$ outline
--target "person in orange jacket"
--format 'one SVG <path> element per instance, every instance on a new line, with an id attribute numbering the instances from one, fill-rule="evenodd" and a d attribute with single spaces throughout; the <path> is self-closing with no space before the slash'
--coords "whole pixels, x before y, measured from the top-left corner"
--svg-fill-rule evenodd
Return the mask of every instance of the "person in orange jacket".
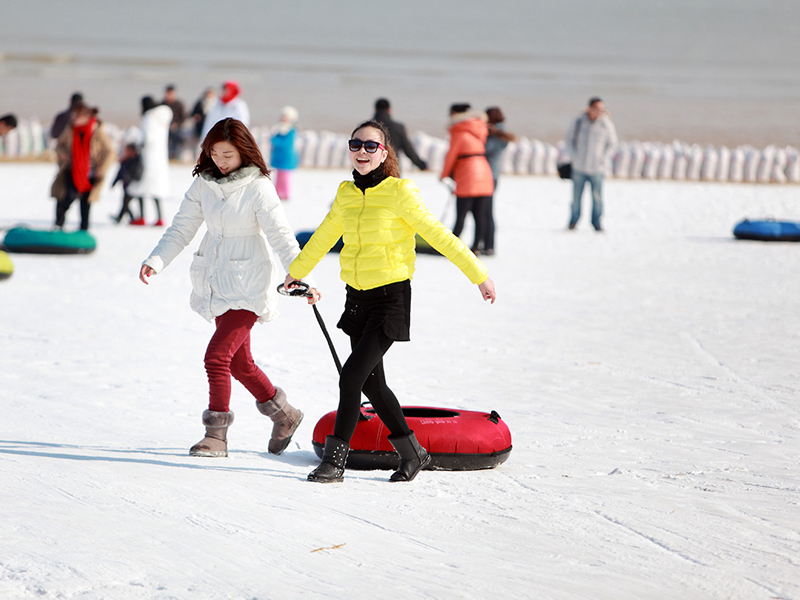
<path id="1" fill-rule="evenodd" d="M 456 220 L 452 231 L 457 237 L 461 233 L 467 213 L 471 212 L 475 221 L 475 238 L 471 249 L 475 254 L 479 254 L 487 232 L 488 210 L 494 190 L 494 182 L 491 168 L 485 154 L 485 144 L 489 134 L 486 112 L 472 111 L 469 104 L 453 104 L 450 108 L 450 145 L 444 163 L 440 179 L 452 178 L 455 182 L 456 210 Z"/>

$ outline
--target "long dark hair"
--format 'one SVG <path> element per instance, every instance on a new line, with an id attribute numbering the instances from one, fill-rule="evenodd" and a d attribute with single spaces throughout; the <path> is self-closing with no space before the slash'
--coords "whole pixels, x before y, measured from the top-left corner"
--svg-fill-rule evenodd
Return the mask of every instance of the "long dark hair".
<path id="1" fill-rule="evenodd" d="M 157 104 L 154 99 L 150 96 L 146 96 L 141 99 L 142 116 L 147 112 L 153 108 L 157 107 Z"/>
<path id="2" fill-rule="evenodd" d="M 383 139 L 383 144 L 387 150 L 388 155 L 383 164 L 383 170 L 385 174 L 391 177 L 399 178 L 400 174 L 399 163 L 397 155 L 391 144 L 388 131 L 383 124 L 373 120 L 369 120 L 358 125 L 351 134 L 351 139 L 359 129 L 367 127 L 374 128 L 380 131 Z"/>
<path id="3" fill-rule="evenodd" d="M 226 118 L 215 124 L 206 136 L 201 145 L 201 152 L 196 165 L 192 173 L 193 176 L 203 173 L 209 172 L 219 179 L 224 176 L 219 170 L 211 157 L 211 148 L 217 143 L 223 141 L 232 144 L 239 152 L 243 166 L 255 165 L 265 177 L 269 177 L 269 170 L 254 138 L 248 129 L 241 121 L 231 118 Z"/>

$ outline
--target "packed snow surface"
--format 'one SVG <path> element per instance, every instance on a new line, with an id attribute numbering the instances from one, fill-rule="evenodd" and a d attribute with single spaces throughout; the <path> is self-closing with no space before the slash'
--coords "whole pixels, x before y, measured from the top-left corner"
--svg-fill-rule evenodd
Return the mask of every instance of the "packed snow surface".
<path id="1" fill-rule="evenodd" d="M 306 416 L 289 449 L 279 457 L 265 453 L 271 425 L 238 382 L 234 385 L 228 459 L 190 458 L 186 450 L 203 436 L 200 417 L 208 398 L 202 358 L 213 327 L 189 309 L 189 264 L 200 237 L 147 287 L 137 280 L 139 266 L 164 230 L 113 225 L 108 216 L 119 209 L 119 189 L 109 191 L 91 213 L 98 250 L 87 256 L 12 255 L 15 271 L 0 287 L 2 357 L 0 449 L 0 597 L 16 599 L 553 598 L 800 598 L 800 310 L 800 244 L 736 241 L 730 231 L 742 217 L 800 220 L 796 186 L 606 180 L 605 234 L 594 233 L 584 216 L 576 231 L 566 232 L 570 186 L 556 178 L 502 177 L 496 199 L 497 255 L 485 259 L 500 296 L 494 306 L 482 301 L 475 286 L 443 258 L 420 255 L 413 283 L 412 343 L 394 345 L 387 357 L 388 379 L 402 403 L 499 412 L 512 431 L 514 447 L 507 462 L 492 471 L 422 472 L 411 484 L 389 484 L 387 471 L 347 471 L 344 484 L 314 485 L 305 478 L 318 462 L 310 440 L 315 422 L 337 405 L 337 371 L 312 311 L 302 300 L 283 298 L 279 320 L 253 329 L 255 360 Z M 48 194 L 53 164 L 0 164 L 0 226 L 50 227 L 54 210 Z M 346 170 L 300 171 L 286 209 L 295 230 L 313 229 L 323 217 Z M 324 297 L 319 307 L 342 357 L 348 342 L 335 326 L 345 297 L 336 255 L 328 255 L 314 272 Z M 433 173 L 411 172 L 430 208 L 452 226 L 453 204 Z M 162 202 L 168 222 L 190 182 L 190 165 L 171 166 L 173 196 Z M 77 227 L 77 204 L 68 215 L 68 228 Z"/>

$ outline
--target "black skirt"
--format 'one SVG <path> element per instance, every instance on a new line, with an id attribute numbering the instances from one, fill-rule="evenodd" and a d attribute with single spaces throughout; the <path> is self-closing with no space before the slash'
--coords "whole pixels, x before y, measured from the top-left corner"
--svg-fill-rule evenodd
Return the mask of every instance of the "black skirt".
<path id="1" fill-rule="evenodd" d="M 359 338 L 366 332 L 380 328 L 389 339 L 396 341 L 410 341 L 410 320 L 411 292 L 410 279 L 367 290 L 358 290 L 346 285 L 346 299 L 344 311 L 337 325 L 341 329 L 350 337 Z"/>

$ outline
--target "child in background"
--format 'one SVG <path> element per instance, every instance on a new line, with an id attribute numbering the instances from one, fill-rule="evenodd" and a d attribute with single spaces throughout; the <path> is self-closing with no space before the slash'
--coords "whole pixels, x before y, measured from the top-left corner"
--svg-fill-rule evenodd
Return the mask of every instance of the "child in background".
<path id="1" fill-rule="evenodd" d="M 129 193 L 128 188 L 131 182 L 140 180 L 143 170 L 142 160 L 135 143 L 128 143 L 124 147 L 120 157 L 120 164 L 118 172 L 111 186 L 112 188 L 119 182 L 121 182 L 123 191 L 123 200 L 121 209 L 117 217 L 112 217 L 116 223 L 120 223 L 126 213 L 129 217 L 129 221 L 136 220 L 129 206 L 132 197 Z M 141 198 L 140 200 L 140 213 L 141 211 Z"/>
<path id="2" fill-rule="evenodd" d="M 270 163 L 274 170 L 275 186 L 280 200 L 289 200 L 291 193 L 291 171 L 298 166 L 298 155 L 295 149 L 295 124 L 298 118 L 298 112 L 293 106 L 285 106 L 281 111 L 279 121 L 272 131 L 271 143 L 272 147 Z"/>

